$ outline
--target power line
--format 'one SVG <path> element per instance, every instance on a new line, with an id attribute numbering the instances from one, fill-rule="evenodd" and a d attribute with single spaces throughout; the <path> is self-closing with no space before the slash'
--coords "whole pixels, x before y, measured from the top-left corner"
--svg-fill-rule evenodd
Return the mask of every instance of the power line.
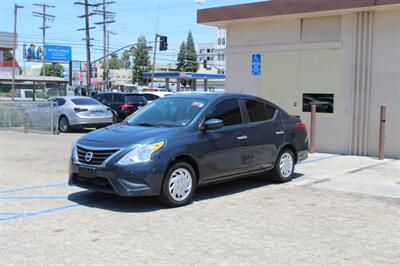
<path id="1" fill-rule="evenodd" d="M 49 15 L 51 14 L 46 13 L 46 8 L 55 8 L 55 6 L 44 4 L 39 4 L 35 3 L 32 5 L 37 6 L 42 8 L 42 13 L 38 12 L 32 12 L 33 16 L 37 17 L 42 18 L 42 27 L 39 27 L 39 29 L 42 29 L 42 55 L 41 53 L 42 59 L 42 75 L 45 76 L 45 56 L 44 52 L 45 46 L 46 28 L 51 28 L 45 24 L 49 20 L 53 21 L 55 17 L 54 15 Z"/>

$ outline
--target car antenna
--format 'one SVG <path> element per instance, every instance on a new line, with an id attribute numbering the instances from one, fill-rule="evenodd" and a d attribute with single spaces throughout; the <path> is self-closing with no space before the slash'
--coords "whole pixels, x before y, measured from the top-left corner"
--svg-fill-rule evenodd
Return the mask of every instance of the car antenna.
<path id="1" fill-rule="evenodd" d="M 242 93 L 243 92 L 245 88 L 242 88 L 240 92 L 241 95 Z"/>

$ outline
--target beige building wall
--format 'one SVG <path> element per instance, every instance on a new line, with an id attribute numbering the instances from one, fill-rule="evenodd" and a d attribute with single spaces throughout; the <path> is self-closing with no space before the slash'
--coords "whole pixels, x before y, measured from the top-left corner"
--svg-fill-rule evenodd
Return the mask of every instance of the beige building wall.
<path id="1" fill-rule="evenodd" d="M 372 56 L 370 112 L 369 118 L 368 153 L 377 155 L 379 131 L 377 129 L 379 126 L 379 109 L 381 104 L 387 105 L 386 132 L 386 147 L 385 145 L 386 154 L 393 157 L 400 158 L 400 10 L 395 11 L 379 12 L 374 13 L 373 22 Z"/>
<path id="2" fill-rule="evenodd" d="M 309 125 L 309 113 L 302 112 L 302 94 L 309 92 L 321 93 L 328 92 L 334 93 L 334 114 L 317 113 L 317 150 L 323 152 L 348 153 L 376 156 L 379 130 L 379 104 L 386 104 L 388 108 L 386 143 L 386 154 L 390 157 L 400 158 L 400 141 L 396 141 L 400 136 L 400 72 L 399 68 L 400 60 L 400 9 L 387 11 L 373 11 L 372 20 L 371 51 L 364 49 L 367 57 L 369 51 L 371 60 L 370 65 L 363 61 L 357 66 L 356 57 L 360 51 L 355 46 L 357 13 L 333 14 L 329 16 L 316 16 L 304 18 L 289 17 L 262 22 L 232 23 L 227 25 L 227 50 L 226 92 L 244 92 L 270 99 L 291 113 L 299 115 Z M 353 120 L 355 89 L 357 93 L 355 97 L 368 97 L 368 105 L 362 104 L 368 111 L 368 116 L 357 114 L 357 120 Z M 362 133 L 360 138 L 365 139 L 355 151 L 351 148 L 354 141 L 352 134 L 361 128 L 354 129 L 355 121 L 366 121 L 362 124 L 367 128 L 365 137 Z M 261 76 L 251 76 L 251 57 L 253 53 L 262 53 L 262 65 Z M 356 72 L 364 68 L 367 74 L 362 75 L 362 83 L 356 85 L 355 80 Z"/>

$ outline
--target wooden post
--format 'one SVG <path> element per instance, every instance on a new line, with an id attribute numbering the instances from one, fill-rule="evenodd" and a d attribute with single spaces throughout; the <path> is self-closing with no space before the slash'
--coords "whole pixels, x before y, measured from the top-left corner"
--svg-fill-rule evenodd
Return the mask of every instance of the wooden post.
<path id="1" fill-rule="evenodd" d="M 386 115 L 386 107 L 385 105 L 381 105 L 380 110 L 380 122 L 379 141 L 379 154 L 378 156 L 379 160 L 383 160 L 384 158 L 384 145 L 385 133 Z"/>
<path id="2" fill-rule="evenodd" d="M 311 107 L 311 117 L 310 134 L 310 153 L 314 153 L 315 151 L 315 147 L 316 123 L 316 106 L 314 103 Z"/>

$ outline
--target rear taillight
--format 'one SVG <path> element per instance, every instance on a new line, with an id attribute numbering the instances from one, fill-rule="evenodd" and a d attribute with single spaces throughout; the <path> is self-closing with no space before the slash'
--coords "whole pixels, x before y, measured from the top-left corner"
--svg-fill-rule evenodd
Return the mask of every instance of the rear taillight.
<path id="1" fill-rule="evenodd" d="M 305 123 L 301 122 L 298 122 L 297 125 L 298 128 L 303 129 L 306 131 L 307 131 L 307 127 Z"/>
<path id="2" fill-rule="evenodd" d="M 74 110 L 76 113 L 88 111 L 88 109 L 82 108 L 74 108 Z"/>
<path id="3" fill-rule="evenodd" d="M 122 109 L 126 109 L 135 108 L 136 106 L 132 104 L 121 104 L 118 106 Z"/>

